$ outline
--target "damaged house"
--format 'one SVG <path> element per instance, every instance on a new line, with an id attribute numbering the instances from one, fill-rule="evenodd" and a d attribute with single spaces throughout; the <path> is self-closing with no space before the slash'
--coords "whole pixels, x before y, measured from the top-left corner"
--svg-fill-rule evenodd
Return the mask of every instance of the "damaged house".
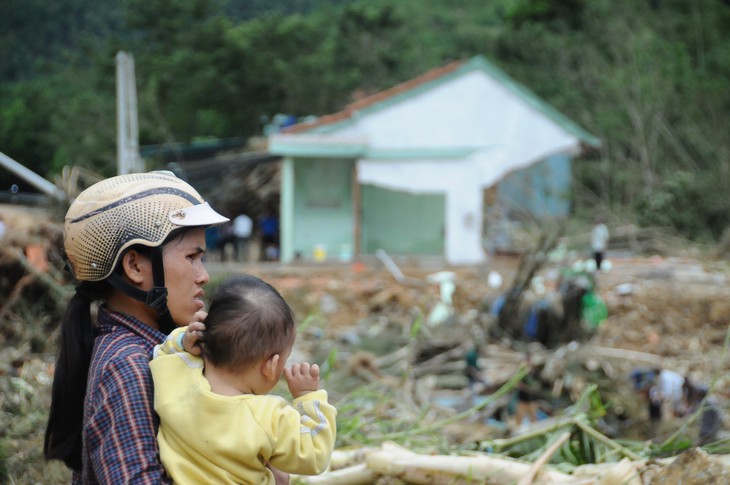
<path id="1" fill-rule="evenodd" d="M 282 156 L 280 220 L 281 226 L 281 261 L 339 259 L 344 261 L 383 250 L 394 256 L 438 256 L 451 265 L 478 264 L 487 258 L 484 221 L 486 212 L 496 208 L 505 213 L 526 213 L 534 217 L 566 217 L 570 209 L 568 194 L 571 182 L 571 159 L 586 146 L 598 146 L 597 139 L 522 86 L 481 56 L 465 61 L 454 62 L 399 85 L 349 104 L 343 111 L 300 123 L 268 137 L 269 154 Z"/>

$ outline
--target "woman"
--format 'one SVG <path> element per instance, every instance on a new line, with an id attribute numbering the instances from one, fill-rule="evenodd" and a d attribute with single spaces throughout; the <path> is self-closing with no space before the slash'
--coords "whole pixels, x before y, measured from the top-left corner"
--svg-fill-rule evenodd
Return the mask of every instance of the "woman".
<path id="1" fill-rule="evenodd" d="M 156 437 L 158 421 L 153 409 L 153 393 L 149 362 L 153 348 L 174 328 L 204 319 L 203 286 L 210 280 L 202 261 L 205 250 L 205 228 L 226 222 L 227 218 L 215 212 L 191 186 L 168 172 L 151 172 L 113 177 L 91 186 L 77 197 L 66 214 L 64 232 L 65 256 L 72 274 L 80 283 L 69 303 L 61 326 L 59 350 L 52 392 L 52 401 L 44 448 L 45 458 L 62 460 L 73 472 L 73 483 L 159 483 L 167 480 L 159 458 Z M 91 303 L 101 300 L 96 323 L 91 320 Z"/>

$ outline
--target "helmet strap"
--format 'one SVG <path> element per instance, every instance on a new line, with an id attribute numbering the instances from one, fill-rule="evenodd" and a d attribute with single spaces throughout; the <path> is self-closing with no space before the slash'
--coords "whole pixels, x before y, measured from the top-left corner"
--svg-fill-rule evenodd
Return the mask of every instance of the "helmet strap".
<path id="1" fill-rule="evenodd" d="M 152 247 L 151 257 L 153 277 L 153 287 L 147 291 L 141 290 L 130 283 L 118 273 L 112 273 L 107 279 L 111 285 L 126 295 L 134 299 L 142 302 L 157 312 L 159 318 L 158 322 L 159 330 L 167 335 L 176 327 L 169 310 L 167 303 L 167 297 L 168 291 L 165 286 L 164 269 L 161 247 Z"/>
<path id="2" fill-rule="evenodd" d="M 147 299 L 146 304 L 157 311 L 159 318 L 159 327 L 161 331 L 167 335 L 176 328 L 167 304 L 167 299 L 168 291 L 165 285 L 164 268 L 162 250 L 161 246 L 152 247 L 153 287 L 147 293 Z"/>

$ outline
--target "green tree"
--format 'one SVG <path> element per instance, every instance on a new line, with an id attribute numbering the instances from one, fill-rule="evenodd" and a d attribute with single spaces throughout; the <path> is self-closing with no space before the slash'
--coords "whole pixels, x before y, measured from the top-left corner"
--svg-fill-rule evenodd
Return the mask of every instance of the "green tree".
<path id="1" fill-rule="evenodd" d="M 0 149 L 42 174 L 57 173 L 67 163 L 78 163 L 102 173 L 113 173 L 115 165 L 115 53 L 128 50 L 136 60 L 141 144 L 187 142 L 201 137 L 244 138 L 261 133 L 262 123 L 275 114 L 322 115 L 340 110 L 358 94 L 367 94 L 393 86 L 453 60 L 482 54 L 603 141 L 601 148 L 574 165 L 576 183 L 574 205 L 578 213 L 589 213 L 597 206 L 637 220 L 671 225 L 691 236 L 698 235 L 694 222 L 713 228 L 706 232 L 714 237 L 729 221 L 730 150 L 725 125 L 730 106 L 730 6 L 721 0 L 588 0 L 495 0 L 487 3 L 470 0 L 320 0 L 270 2 L 233 0 L 65 0 L 56 2 L 7 0 L 0 23 Z M 651 220 L 649 213 L 665 206 L 667 200 L 681 200 L 692 217 L 680 216 Z"/>

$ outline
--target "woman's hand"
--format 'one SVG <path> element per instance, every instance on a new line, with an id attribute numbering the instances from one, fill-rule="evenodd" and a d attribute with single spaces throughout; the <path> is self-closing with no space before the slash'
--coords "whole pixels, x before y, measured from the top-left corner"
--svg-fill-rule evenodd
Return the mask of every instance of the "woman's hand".
<path id="1" fill-rule="evenodd" d="M 206 327 L 203 322 L 207 315 L 207 313 L 201 310 L 197 312 L 194 317 L 196 319 L 188 325 L 182 341 L 183 347 L 190 354 L 198 356 L 201 354 L 202 350 L 199 343 L 204 340 L 204 332 Z"/>

